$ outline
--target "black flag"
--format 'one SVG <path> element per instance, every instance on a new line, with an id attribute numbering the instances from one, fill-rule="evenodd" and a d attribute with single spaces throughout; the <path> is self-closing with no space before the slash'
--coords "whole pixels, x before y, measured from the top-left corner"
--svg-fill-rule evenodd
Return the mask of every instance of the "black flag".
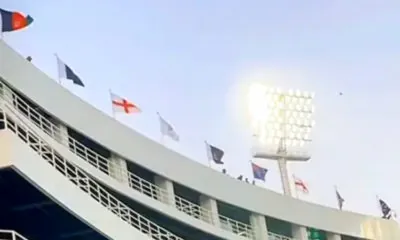
<path id="1" fill-rule="evenodd" d="M 393 210 L 389 207 L 387 203 L 381 199 L 378 198 L 379 203 L 381 210 L 383 216 L 381 217 L 385 219 L 390 219 L 392 218 L 394 214 Z"/>
<path id="2" fill-rule="evenodd" d="M 222 159 L 224 155 L 224 151 L 216 147 L 205 142 L 206 146 L 207 153 L 209 160 L 211 160 L 215 162 L 217 164 L 224 164 L 224 161 L 223 163 Z"/>
<path id="3" fill-rule="evenodd" d="M 344 201 L 345 201 L 343 197 L 342 197 L 338 191 L 336 186 L 335 185 L 336 196 L 338 204 L 339 209 L 342 210 Z"/>

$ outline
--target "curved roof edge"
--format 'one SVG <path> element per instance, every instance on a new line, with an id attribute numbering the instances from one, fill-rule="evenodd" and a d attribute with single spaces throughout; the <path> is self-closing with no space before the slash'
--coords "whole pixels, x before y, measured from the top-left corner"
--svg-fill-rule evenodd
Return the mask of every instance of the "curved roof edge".
<path id="1" fill-rule="evenodd" d="M 117 154 L 175 182 L 191 188 L 203 194 L 233 205 L 239 206 L 248 210 L 300 225 L 308 226 L 327 231 L 363 238 L 382 239 L 377 236 L 381 233 L 390 233 L 389 239 L 400 238 L 400 229 L 396 222 L 350 212 L 345 212 L 287 197 L 269 190 L 258 187 L 236 180 L 189 159 L 151 140 L 118 122 L 76 96 L 50 78 L 0 40 L 0 75 L 6 82 L 32 100 L 58 119 L 94 140 Z M 207 184 L 208 181 L 213 181 L 213 185 Z M 85 114 L 85 118 L 80 117 Z M 251 200 L 247 197 L 251 195 Z"/>

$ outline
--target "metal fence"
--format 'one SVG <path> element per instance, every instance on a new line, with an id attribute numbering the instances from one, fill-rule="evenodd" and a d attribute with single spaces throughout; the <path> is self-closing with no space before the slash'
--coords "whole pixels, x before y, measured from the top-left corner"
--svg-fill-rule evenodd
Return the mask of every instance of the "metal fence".
<path id="1" fill-rule="evenodd" d="M 28 239 L 24 237 L 15 231 L 11 230 L 6 230 L 0 229 L 0 240 L 28 240 Z"/>
<path id="2" fill-rule="evenodd" d="M 5 115 L 5 119 L 1 119 L 5 123 L 5 127 L 13 132 L 22 140 L 29 145 L 32 149 L 52 166 L 66 177 L 73 183 L 99 203 L 115 214 L 120 218 L 150 237 L 156 240 L 183 240 L 183 239 L 156 224 L 139 214 L 117 199 L 95 181 L 89 177 L 86 173 L 76 166 L 70 163 L 58 153 L 48 144 L 24 124 L 22 119 L 18 119 L 18 113 L 12 112 L 16 110 L 9 106 L 7 102 L 2 102 L 1 106 Z"/>

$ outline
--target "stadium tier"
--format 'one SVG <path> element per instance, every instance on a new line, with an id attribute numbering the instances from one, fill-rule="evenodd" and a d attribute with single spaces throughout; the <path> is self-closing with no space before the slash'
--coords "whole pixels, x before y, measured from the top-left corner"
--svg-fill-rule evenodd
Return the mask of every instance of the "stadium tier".
<path id="1" fill-rule="evenodd" d="M 282 195 L 232 178 L 193 161 L 141 135 L 83 101 L 41 71 L 0 40 L 0 229 L 12 229 L 12 231 L 0 231 L 0 239 L 28 239 L 33 240 L 54 239 L 109 239 L 124 240 L 128 239 L 185 240 L 249 239 L 256 240 L 353 240 L 357 239 L 400 240 L 400 228 L 395 221 L 338 210 L 313 204 Z M 13 231 L 19 232 L 23 237 Z"/>

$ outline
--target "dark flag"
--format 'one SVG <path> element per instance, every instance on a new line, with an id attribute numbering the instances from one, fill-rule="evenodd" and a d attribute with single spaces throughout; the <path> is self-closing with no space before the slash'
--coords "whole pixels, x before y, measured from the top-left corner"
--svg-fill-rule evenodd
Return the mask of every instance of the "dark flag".
<path id="1" fill-rule="evenodd" d="M 58 69 L 59 76 L 59 80 L 64 79 L 72 80 L 74 84 L 84 87 L 84 85 L 81 79 L 76 75 L 72 69 L 59 58 L 56 55 L 57 59 Z"/>
<path id="2" fill-rule="evenodd" d="M 26 17 L 21 14 L 22 13 L 16 12 L 11 12 L 0 8 L 0 28 L 1 32 L 9 32 L 18 30 L 26 27 L 32 23 L 33 22 L 33 18 L 31 16 L 27 15 Z"/>
<path id="3" fill-rule="evenodd" d="M 252 165 L 252 169 L 254 178 L 260 180 L 265 181 L 265 177 L 267 172 L 268 172 L 268 169 L 261 167 L 258 165 L 252 162 L 251 165 Z"/>
<path id="4" fill-rule="evenodd" d="M 339 209 L 342 210 L 344 201 L 345 201 L 343 197 L 341 196 L 336 187 L 335 188 L 336 196 L 338 204 Z"/>
<path id="5" fill-rule="evenodd" d="M 224 161 L 223 163 L 222 159 L 224 155 L 224 151 L 216 147 L 205 142 L 206 146 L 206 150 L 207 152 L 208 158 L 210 161 L 214 161 L 217 164 L 224 164 Z"/>
<path id="6" fill-rule="evenodd" d="M 388 205 L 386 202 L 379 198 L 378 199 L 379 203 L 382 214 L 383 215 L 382 218 L 387 219 L 391 219 L 395 215 L 393 211 Z"/>

